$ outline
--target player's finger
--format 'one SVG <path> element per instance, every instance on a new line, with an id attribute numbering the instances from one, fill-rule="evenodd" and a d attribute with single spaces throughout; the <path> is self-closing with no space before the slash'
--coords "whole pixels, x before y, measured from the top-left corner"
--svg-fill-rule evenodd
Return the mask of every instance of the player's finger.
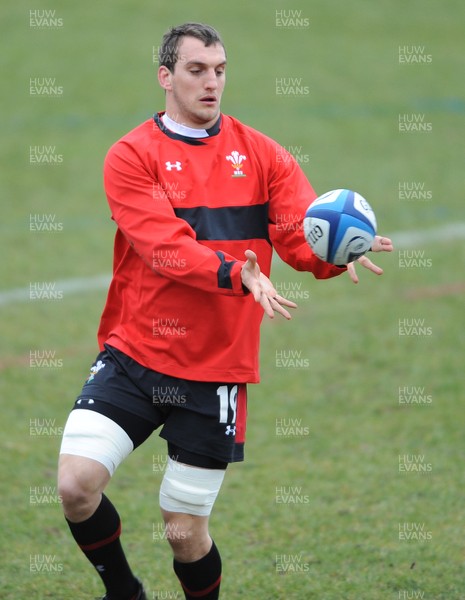
<path id="1" fill-rule="evenodd" d="M 270 299 L 265 295 L 267 294 L 261 293 L 260 303 L 265 312 L 269 318 L 274 318 L 274 310 L 271 304 Z"/>
<path id="2" fill-rule="evenodd" d="M 365 268 L 366 268 L 374 273 L 378 275 L 380 275 L 383 273 L 383 269 L 374 264 L 372 261 L 365 256 L 363 256 L 358 259 L 358 262 Z"/>
<path id="3" fill-rule="evenodd" d="M 286 306 L 292 308 L 298 308 L 297 304 L 277 294 L 276 295 L 272 297 L 282 306 Z"/>
<path id="4" fill-rule="evenodd" d="M 389 252 L 393 251 L 394 247 L 391 239 L 383 236 L 375 236 L 375 239 L 371 249 L 374 252 L 386 251 Z"/>
<path id="5" fill-rule="evenodd" d="M 252 264 L 252 268 L 254 268 L 257 263 L 257 258 L 256 253 L 249 249 L 244 252 L 246 257 Z"/>
<path id="6" fill-rule="evenodd" d="M 260 303 L 261 301 L 262 292 L 261 287 L 258 281 L 254 281 L 249 288 L 256 302 Z"/>
<path id="7" fill-rule="evenodd" d="M 271 305 L 274 311 L 282 316 L 288 320 L 292 318 L 290 313 L 278 302 L 277 302 L 276 298 L 272 298 L 270 302 Z"/>
<path id="8" fill-rule="evenodd" d="M 353 262 L 347 264 L 347 271 L 353 283 L 356 284 L 360 281 L 356 272 L 355 265 Z"/>

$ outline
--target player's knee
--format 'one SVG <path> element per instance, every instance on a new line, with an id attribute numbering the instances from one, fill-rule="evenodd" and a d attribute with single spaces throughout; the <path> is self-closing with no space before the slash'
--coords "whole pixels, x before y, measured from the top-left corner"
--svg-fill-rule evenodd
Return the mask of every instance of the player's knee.
<path id="1" fill-rule="evenodd" d="M 165 536 L 171 547 L 175 558 L 183 562 L 192 562 L 198 560 L 207 554 L 211 546 L 211 540 L 208 531 L 208 517 L 201 517 L 180 513 L 174 513 L 162 511 L 165 524 Z"/>
<path id="2" fill-rule="evenodd" d="M 165 527 L 165 535 L 166 539 L 173 548 L 181 548 L 190 544 L 193 539 L 197 537 L 198 532 L 192 516 L 190 515 L 162 511 Z"/>
<path id="3" fill-rule="evenodd" d="M 63 509 L 66 515 L 70 515 L 85 506 L 88 501 L 88 499 L 84 491 L 80 487 L 76 485 L 75 481 L 70 479 L 61 479 L 58 484 L 58 495 L 61 500 Z"/>
<path id="4" fill-rule="evenodd" d="M 82 460 L 65 459 L 61 459 L 58 474 L 58 494 L 61 500 L 64 512 L 66 517 L 71 520 L 77 522 L 84 520 L 92 515 L 99 503 L 101 498 L 101 494 L 106 484 L 109 477 L 107 473 L 90 463 L 87 470 Z"/>

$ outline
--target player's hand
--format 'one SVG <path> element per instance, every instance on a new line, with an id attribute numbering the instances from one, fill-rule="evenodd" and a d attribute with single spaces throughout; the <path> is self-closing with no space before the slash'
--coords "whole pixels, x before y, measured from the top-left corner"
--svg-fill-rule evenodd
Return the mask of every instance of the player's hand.
<path id="1" fill-rule="evenodd" d="M 243 266 L 241 271 L 243 285 L 248 288 L 253 295 L 256 302 L 260 303 L 266 313 L 270 318 L 274 318 L 274 311 L 287 319 L 291 319 L 291 314 L 283 307 L 296 308 L 296 304 L 280 296 L 276 291 L 270 280 L 262 273 L 258 264 L 256 254 L 250 250 L 246 250 L 245 253 L 247 260 Z"/>
<path id="2" fill-rule="evenodd" d="M 353 283 L 357 284 L 359 281 L 355 268 L 355 262 L 357 262 L 377 275 L 381 275 L 383 273 L 383 269 L 374 264 L 365 254 L 356 261 L 347 265 L 347 271 Z M 374 252 L 390 252 L 394 250 L 393 244 L 391 239 L 383 236 L 375 236 L 371 249 Z"/>

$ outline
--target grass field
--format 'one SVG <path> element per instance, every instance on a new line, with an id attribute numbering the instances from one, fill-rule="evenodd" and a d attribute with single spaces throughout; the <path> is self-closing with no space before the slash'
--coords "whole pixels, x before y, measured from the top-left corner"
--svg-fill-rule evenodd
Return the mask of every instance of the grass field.
<path id="1" fill-rule="evenodd" d="M 272 281 L 300 305 L 292 321 L 264 321 L 262 344 L 262 384 L 250 387 L 247 460 L 230 468 L 212 517 L 212 533 L 222 553 L 224 566 L 223 597 L 227 600 L 389 600 L 411 598 L 452 600 L 465 599 L 463 402 L 465 261 L 463 177 L 465 94 L 464 4 L 456 0 L 364 1 L 304 0 L 234 3 L 142 1 L 35 3 L 18 0 L 2 6 L 0 61 L 3 73 L 1 162 L 1 288 L 0 385 L 2 409 L 1 599 L 91 598 L 103 593 L 97 576 L 77 549 L 62 518 L 55 480 L 61 428 L 97 351 L 95 334 L 105 297 L 105 285 L 88 283 L 111 272 L 113 228 L 102 189 L 101 170 L 104 153 L 115 140 L 164 105 L 156 83 L 154 53 L 166 28 L 189 19 L 209 22 L 222 32 L 228 51 L 228 81 L 222 109 L 273 137 L 295 154 L 318 192 L 344 186 L 360 191 L 375 208 L 381 234 L 392 235 L 397 252 L 376 258 L 386 273 L 379 279 L 359 268 L 360 284 L 354 287 L 347 276 L 321 283 L 276 261 Z M 136 573 L 145 581 L 150 599 L 181 597 L 160 528 L 158 489 L 164 464 L 164 444 L 156 435 L 122 466 L 108 489 L 123 518 L 123 540 Z M 280 85 L 295 88 L 279 94 Z"/>

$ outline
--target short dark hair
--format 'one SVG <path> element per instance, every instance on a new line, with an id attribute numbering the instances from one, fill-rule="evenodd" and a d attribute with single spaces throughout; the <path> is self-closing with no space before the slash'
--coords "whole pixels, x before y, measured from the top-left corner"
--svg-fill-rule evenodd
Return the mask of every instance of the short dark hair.
<path id="1" fill-rule="evenodd" d="M 219 43 L 224 48 L 222 40 L 218 32 L 213 27 L 200 23 L 190 22 L 170 28 L 163 36 L 161 45 L 158 52 L 159 66 L 166 66 L 172 73 L 179 58 L 178 51 L 180 44 L 182 38 L 188 36 L 193 37 L 202 41 L 206 47 Z"/>

